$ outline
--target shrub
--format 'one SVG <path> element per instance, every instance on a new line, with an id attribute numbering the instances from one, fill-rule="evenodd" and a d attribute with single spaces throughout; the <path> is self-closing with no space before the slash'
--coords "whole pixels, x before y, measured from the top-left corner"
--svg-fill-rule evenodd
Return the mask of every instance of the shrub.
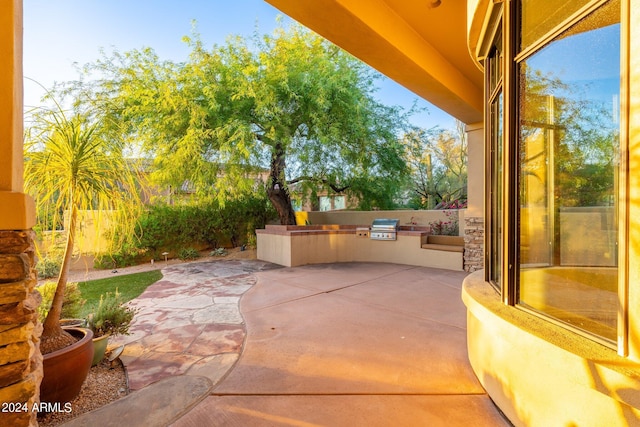
<path id="1" fill-rule="evenodd" d="M 159 204 L 151 206 L 139 219 L 136 231 L 137 239 L 132 239 L 132 244 L 141 251 L 148 251 L 155 259 L 163 251 L 178 251 L 182 248 L 193 246 L 218 247 L 228 242 L 235 246 L 239 246 L 247 243 L 247 236 L 257 228 L 263 228 L 269 220 L 276 217 L 275 211 L 266 197 L 254 195 L 227 201 L 222 205 L 215 201 L 204 202 L 196 205 L 180 206 L 171 206 Z"/>
<path id="2" fill-rule="evenodd" d="M 459 225 L 457 212 L 447 211 L 443 213 L 447 216 L 447 221 L 439 220 L 429 222 L 431 234 L 436 235 L 444 235 L 459 236 Z"/>
<path id="3" fill-rule="evenodd" d="M 119 334 L 128 335 L 130 324 L 137 311 L 126 304 L 117 289 L 114 294 L 108 292 L 100 296 L 100 300 L 95 312 L 89 315 L 87 319 L 87 327 L 94 332 L 94 337 L 99 337 L 109 333 L 114 336 Z"/>
<path id="4" fill-rule="evenodd" d="M 62 259 L 61 257 L 53 256 L 46 256 L 40 259 L 36 265 L 36 269 L 38 276 L 38 278 L 45 279 L 56 277 L 59 273 L 61 267 Z"/>
<path id="5" fill-rule="evenodd" d="M 218 248 L 210 252 L 210 256 L 225 256 L 227 255 L 227 251 L 223 248 Z"/>
<path id="6" fill-rule="evenodd" d="M 254 230 L 250 232 L 248 232 L 247 237 L 246 243 L 248 247 L 255 248 L 257 247 L 257 237 Z"/>
<path id="7" fill-rule="evenodd" d="M 81 314 L 82 308 L 86 301 L 82 297 L 82 295 L 77 283 L 67 283 L 62 309 L 61 318 L 78 318 Z M 38 309 L 38 315 L 41 322 L 43 323 L 49 311 L 56 289 L 56 282 L 48 282 L 36 288 L 42 297 L 42 301 Z"/>
<path id="8" fill-rule="evenodd" d="M 104 253 L 96 255 L 94 262 L 94 267 L 98 269 L 105 269 L 132 266 L 138 263 L 139 250 L 130 246 L 125 244 L 117 252 L 111 253 Z"/>
<path id="9" fill-rule="evenodd" d="M 199 252 L 194 248 L 190 247 L 188 248 L 183 248 L 178 251 L 178 258 L 182 260 L 198 259 L 200 256 Z"/>

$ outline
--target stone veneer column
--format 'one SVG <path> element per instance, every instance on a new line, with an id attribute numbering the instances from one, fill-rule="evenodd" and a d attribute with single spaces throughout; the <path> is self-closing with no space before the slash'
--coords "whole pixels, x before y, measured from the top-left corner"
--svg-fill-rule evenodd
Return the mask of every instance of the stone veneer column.
<path id="1" fill-rule="evenodd" d="M 27 407 L 5 406 L 0 408 L 10 412 L 0 412 L 0 425 L 14 427 L 37 426 L 37 412 L 32 411 L 33 405 L 39 401 L 39 389 L 43 374 L 39 343 L 42 327 L 38 322 L 36 313 L 40 298 L 34 289 L 36 282 L 34 267 L 34 246 L 32 228 L 35 222 L 35 206 L 33 200 L 23 192 L 23 137 L 22 10 L 22 0 L 4 0 L 0 9 L 0 84 L 0 403 L 26 404 Z"/>
<path id="2" fill-rule="evenodd" d="M 468 272 L 473 272 L 484 268 L 484 217 L 465 217 L 464 240 L 465 238 L 464 266 L 464 270 Z"/>
<path id="3" fill-rule="evenodd" d="M 464 262 L 464 271 L 472 272 L 484 268 L 484 205 L 485 201 L 484 176 L 484 123 L 466 124 L 468 148 L 468 161 L 467 165 L 468 179 L 467 189 L 468 199 L 468 206 L 464 216 L 465 221 L 464 228 L 465 245 Z"/>
<path id="4" fill-rule="evenodd" d="M 37 282 L 34 266 L 34 247 L 32 231 L 0 231 L 0 402 L 27 404 L 18 408 L 10 406 L 1 408 L 10 411 L 0 413 L 1 424 L 8 426 L 37 426 L 36 413 L 32 409 L 39 400 L 39 386 L 43 375 L 42 366 L 42 356 L 39 349 L 39 338 L 43 328 L 37 318 L 37 308 L 41 299 L 40 294 L 34 289 Z"/>

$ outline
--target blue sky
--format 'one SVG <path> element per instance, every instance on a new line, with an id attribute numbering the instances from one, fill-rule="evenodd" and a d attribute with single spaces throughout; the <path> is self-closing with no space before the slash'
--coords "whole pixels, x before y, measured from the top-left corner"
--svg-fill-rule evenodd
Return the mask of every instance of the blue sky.
<path id="1" fill-rule="evenodd" d="M 49 89 L 54 82 L 73 80 L 78 76 L 72 64 L 82 65 L 100 58 L 99 49 L 103 48 L 108 52 L 116 49 L 123 52 L 144 47 L 152 47 L 162 59 L 181 61 L 187 58 L 188 48 L 181 40 L 183 36 L 191 34 L 193 20 L 197 20 L 197 28 L 205 45 L 223 44 L 229 34 L 249 36 L 257 29 L 260 34 L 269 33 L 277 26 L 276 17 L 283 14 L 262 0 L 24 0 L 24 75 L 37 81 Z M 377 96 L 383 103 L 409 108 L 417 98 L 419 107 L 426 107 L 429 111 L 416 115 L 413 119 L 414 124 L 424 127 L 439 126 L 450 129 L 454 128 L 453 118 L 386 77 L 381 83 Z M 34 83 L 26 79 L 25 84 L 25 106 L 37 105 L 43 90 Z"/>

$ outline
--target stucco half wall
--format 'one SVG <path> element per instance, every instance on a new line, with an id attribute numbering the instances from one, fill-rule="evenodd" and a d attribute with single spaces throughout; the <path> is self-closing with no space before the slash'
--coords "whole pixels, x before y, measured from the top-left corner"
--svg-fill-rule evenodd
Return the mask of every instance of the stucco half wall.
<path id="1" fill-rule="evenodd" d="M 468 355 L 475 373 L 487 392 L 514 425 L 519 426 L 608 426 L 617 425 L 640 426 L 640 378 L 634 370 L 635 364 L 601 345 L 521 309 L 503 304 L 498 295 L 484 280 L 484 272 L 480 271 L 467 276 L 464 282 L 462 296 L 467 309 Z"/>
<path id="2" fill-rule="evenodd" d="M 398 231 L 397 240 L 390 241 L 370 240 L 368 228 L 359 228 L 352 226 L 304 227 L 271 225 L 262 230 L 256 230 L 257 238 L 257 259 L 289 267 L 311 264 L 346 262 L 384 262 L 446 269 L 459 271 L 463 270 L 463 253 L 428 249 L 424 249 L 420 246 L 426 242 L 427 231 L 423 230 L 412 231 L 408 230 Z"/>

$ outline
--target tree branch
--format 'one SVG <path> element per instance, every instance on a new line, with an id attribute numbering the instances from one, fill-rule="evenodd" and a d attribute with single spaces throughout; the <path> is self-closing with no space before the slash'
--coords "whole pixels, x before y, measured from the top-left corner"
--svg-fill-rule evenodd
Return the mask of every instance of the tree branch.
<path id="1" fill-rule="evenodd" d="M 351 185 L 345 185 L 347 186 L 340 187 L 336 184 L 329 181 L 323 178 L 317 178 L 309 176 L 302 176 L 288 181 L 287 182 L 288 185 L 297 183 L 303 181 L 308 181 L 325 184 L 329 186 L 333 191 L 337 193 L 341 193 L 351 187 Z"/>

